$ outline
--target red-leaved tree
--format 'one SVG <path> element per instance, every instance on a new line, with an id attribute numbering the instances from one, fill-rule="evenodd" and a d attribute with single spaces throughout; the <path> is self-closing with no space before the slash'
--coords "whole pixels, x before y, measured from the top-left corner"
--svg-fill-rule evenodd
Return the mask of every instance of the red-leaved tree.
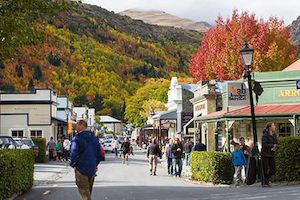
<path id="1" fill-rule="evenodd" d="M 276 18 L 271 18 L 267 21 L 259 20 L 256 19 L 255 14 L 251 14 L 244 12 L 239 15 L 237 10 L 234 10 L 231 19 L 223 20 L 220 16 L 216 21 L 216 26 L 210 29 L 205 35 L 198 50 L 192 57 L 189 68 L 195 80 L 195 81 L 216 79 L 219 80 L 232 80 L 240 78 L 243 72 L 243 66 L 240 57 L 240 50 L 243 46 L 244 40 L 248 40 L 250 47 L 255 49 L 254 58 L 253 71 L 276 71 L 281 70 L 286 67 L 297 59 L 297 49 L 292 43 L 290 36 L 290 28 L 284 26 L 283 21 L 279 20 Z"/>

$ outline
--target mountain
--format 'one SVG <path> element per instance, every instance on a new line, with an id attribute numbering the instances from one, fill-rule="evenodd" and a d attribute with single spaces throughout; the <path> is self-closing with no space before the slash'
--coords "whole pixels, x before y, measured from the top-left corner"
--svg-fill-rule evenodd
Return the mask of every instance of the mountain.
<path id="1" fill-rule="evenodd" d="M 196 31 L 148 24 L 144 22 L 110 12 L 100 7 L 84 4 L 73 8 L 65 12 L 57 12 L 51 17 L 44 19 L 38 19 L 35 26 L 37 39 L 30 44 L 19 47 L 11 58 L 0 62 L 0 90 L 16 90 L 23 91 L 37 87 L 50 87 L 56 90 L 59 95 L 68 95 L 76 106 L 86 105 L 96 108 L 97 114 L 110 115 L 119 118 L 123 118 L 127 99 L 150 78 L 169 78 L 175 75 L 184 76 L 188 74 L 187 66 L 192 55 L 197 48 L 202 37 L 202 33 Z"/>
<path id="2" fill-rule="evenodd" d="M 297 19 L 292 22 L 291 27 L 291 37 L 294 43 L 299 47 L 300 47 L 300 15 Z"/>
<path id="3" fill-rule="evenodd" d="M 212 26 L 205 22 L 198 22 L 188 19 L 179 18 L 179 17 L 172 15 L 162 11 L 147 11 L 129 10 L 125 10 L 125 11 L 118 13 L 122 15 L 132 17 L 130 18 L 141 20 L 147 23 L 152 24 L 163 26 L 167 26 L 180 28 L 188 30 L 195 30 L 201 32 L 205 32 Z"/>

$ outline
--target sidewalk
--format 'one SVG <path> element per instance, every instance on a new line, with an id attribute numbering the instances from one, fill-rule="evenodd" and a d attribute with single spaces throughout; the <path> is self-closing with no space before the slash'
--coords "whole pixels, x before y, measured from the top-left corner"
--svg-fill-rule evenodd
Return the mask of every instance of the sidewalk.
<path id="1" fill-rule="evenodd" d="M 63 176 L 63 175 L 67 173 L 72 169 L 69 165 L 69 162 L 49 161 L 51 162 L 45 163 L 38 163 L 34 165 L 34 180 L 33 187 L 50 184 L 52 183 Z"/>

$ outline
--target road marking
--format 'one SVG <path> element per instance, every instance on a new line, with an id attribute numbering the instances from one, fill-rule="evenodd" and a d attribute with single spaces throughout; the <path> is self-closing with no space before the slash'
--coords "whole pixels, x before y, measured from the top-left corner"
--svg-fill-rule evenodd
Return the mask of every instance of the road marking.
<path id="1" fill-rule="evenodd" d="M 44 192 L 43 195 L 46 195 L 50 193 L 50 190 L 48 190 Z"/>

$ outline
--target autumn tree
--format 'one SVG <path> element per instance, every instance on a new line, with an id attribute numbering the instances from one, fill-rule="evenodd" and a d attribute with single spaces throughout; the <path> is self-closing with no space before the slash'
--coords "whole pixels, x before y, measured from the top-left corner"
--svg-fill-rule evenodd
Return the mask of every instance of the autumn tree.
<path id="1" fill-rule="evenodd" d="M 297 59 L 297 49 L 292 43 L 290 37 L 290 28 L 284 26 L 284 23 L 276 18 L 270 18 L 268 21 L 258 20 L 254 14 L 250 14 L 247 12 L 243 12 L 239 15 L 237 10 L 234 10 L 230 19 L 224 20 L 220 17 L 216 20 L 216 26 L 210 29 L 205 35 L 198 50 L 192 57 L 189 68 L 195 80 L 195 81 L 216 79 L 223 80 L 231 80 L 240 78 L 243 72 L 243 66 L 241 62 L 239 50 L 243 47 L 244 41 L 245 40 L 249 41 L 250 46 L 255 49 L 253 69 L 255 71 L 276 71 L 281 70 L 286 67 Z"/>
<path id="2" fill-rule="evenodd" d="M 152 99 L 150 99 L 146 101 L 145 100 L 142 106 L 142 110 L 143 109 L 140 113 L 141 116 L 145 118 L 146 118 L 152 114 L 153 112 L 153 114 L 159 111 L 165 111 L 167 109 L 165 105 L 165 102 L 163 102 L 158 100 Z"/>
<path id="3" fill-rule="evenodd" d="M 165 79 L 148 79 L 143 87 L 139 88 L 135 94 L 131 97 L 127 99 L 125 115 L 125 117 L 128 121 L 128 123 L 132 123 L 132 124 L 140 126 L 141 125 L 146 121 L 147 117 L 145 113 L 149 107 L 154 105 L 149 104 L 149 100 L 158 102 L 162 102 L 155 105 L 155 111 L 158 111 L 157 108 L 161 107 L 163 102 L 164 104 L 167 100 L 167 94 L 169 87 L 169 81 Z"/>

